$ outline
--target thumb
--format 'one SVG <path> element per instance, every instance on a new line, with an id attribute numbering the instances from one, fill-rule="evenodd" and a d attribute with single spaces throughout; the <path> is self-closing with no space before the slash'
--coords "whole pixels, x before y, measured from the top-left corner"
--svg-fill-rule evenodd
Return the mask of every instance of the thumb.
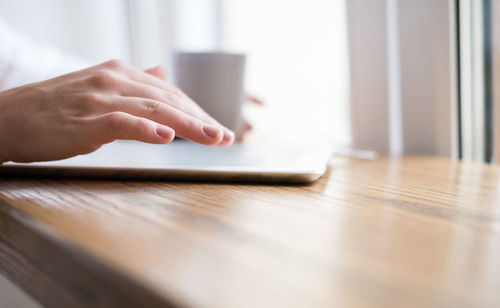
<path id="1" fill-rule="evenodd" d="M 156 66 L 156 67 L 145 70 L 145 72 L 158 78 L 162 80 L 166 80 L 167 76 L 167 72 L 165 68 L 164 67 L 160 65 L 161 66 Z"/>

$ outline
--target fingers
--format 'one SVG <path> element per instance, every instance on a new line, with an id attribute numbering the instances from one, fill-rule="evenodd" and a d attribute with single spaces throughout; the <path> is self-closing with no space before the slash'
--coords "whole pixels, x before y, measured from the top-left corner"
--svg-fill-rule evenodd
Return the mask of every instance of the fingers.
<path id="1" fill-rule="evenodd" d="M 222 131 L 222 139 L 217 143 L 200 142 L 200 143 L 213 145 L 214 144 L 221 146 L 230 146 L 234 141 L 234 133 L 220 124 L 203 111 L 195 104 L 189 104 L 189 99 L 182 94 L 177 93 L 173 94 L 167 92 L 160 89 L 136 82 L 130 81 L 121 89 L 120 94 L 125 97 L 144 98 L 152 100 L 157 102 L 161 102 L 170 108 L 162 108 L 162 110 L 170 111 L 177 115 L 184 114 L 183 118 L 193 118 L 198 120 L 199 122 L 220 128 Z M 161 116 L 152 120 L 171 125 L 171 123 L 167 120 L 172 119 L 166 113 L 162 113 Z M 172 127 L 176 130 L 178 136 L 197 142 L 198 139 L 192 139 L 187 132 L 184 131 L 180 132 L 172 123 Z"/>
<path id="2" fill-rule="evenodd" d="M 167 73 L 166 69 L 162 66 L 158 66 L 147 70 L 145 70 L 145 72 L 156 77 L 161 80 L 164 81 L 167 79 Z"/>
<path id="3" fill-rule="evenodd" d="M 89 136 L 96 136 L 92 139 L 98 140 L 100 144 L 108 143 L 118 139 L 129 140 L 134 140 L 156 144 L 165 144 L 171 142 L 175 136 L 175 131 L 169 127 L 154 122 L 150 120 L 132 115 L 122 112 L 112 112 L 97 117 L 88 123 L 87 128 L 89 131 Z"/>
<path id="4" fill-rule="evenodd" d="M 107 69 L 115 72 L 120 73 L 127 77 L 131 80 L 149 85 L 156 88 L 166 90 L 170 87 L 165 81 L 167 73 L 165 69 L 161 66 L 155 67 L 150 69 L 145 72 L 138 69 L 124 62 L 117 60 L 112 60 L 107 62 L 100 65 L 103 69 Z"/>
<path id="5" fill-rule="evenodd" d="M 245 100 L 249 102 L 253 103 L 257 105 L 264 105 L 264 102 L 260 99 L 254 96 L 249 94 L 245 94 Z"/>
<path id="6" fill-rule="evenodd" d="M 243 120 L 243 122 L 240 134 L 236 141 L 241 142 L 245 139 L 246 135 L 253 129 L 252 125 L 250 124 L 245 120 Z"/>
<path id="7" fill-rule="evenodd" d="M 120 111 L 138 117 L 146 118 L 155 122 L 166 125 L 175 130 L 177 136 L 205 145 L 218 145 L 223 141 L 224 133 L 222 128 L 208 124 L 169 105 L 155 100 L 136 97 L 128 97 L 116 96 L 113 101 L 103 106 L 103 108 L 108 108 L 102 112 Z"/>
<path id="8" fill-rule="evenodd" d="M 181 91 L 160 79 L 166 77 L 166 71 L 161 67 L 155 67 L 144 72 L 136 69 L 129 65 L 120 61 L 113 60 L 94 67 L 94 78 L 90 80 L 93 84 L 111 94 L 115 93 L 121 95 L 123 99 L 114 103 L 112 107 L 108 106 L 107 112 L 121 111 L 139 117 L 144 117 L 156 122 L 172 127 L 176 132 L 178 136 L 206 145 L 230 146 L 234 141 L 234 134 L 211 117 Z M 155 106 L 159 103 L 164 106 Z"/>
<path id="9" fill-rule="evenodd" d="M 132 96 L 140 96 L 163 101 L 180 110 L 194 117 L 213 125 L 223 127 L 228 135 L 224 137 L 224 141 L 230 141 L 231 132 L 205 112 L 202 108 L 176 87 L 164 81 L 167 74 L 165 69 L 161 66 L 150 69 L 145 72 L 139 70 L 130 65 L 120 61 L 112 60 L 101 65 L 107 68 L 123 74 L 131 80 L 136 82 L 136 85 L 149 86 L 157 89 L 142 89 L 138 93 L 136 88 L 125 87 L 126 92 L 121 95 Z M 152 96 L 145 96 L 143 95 L 157 93 Z M 135 91 L 135 93 L 130 92 Z"/>

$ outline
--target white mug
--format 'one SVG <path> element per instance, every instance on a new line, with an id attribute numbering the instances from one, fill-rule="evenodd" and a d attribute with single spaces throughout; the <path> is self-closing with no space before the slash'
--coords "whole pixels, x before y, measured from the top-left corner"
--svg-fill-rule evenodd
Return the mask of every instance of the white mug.
<path id="1" fill-rule="evenodd" d="M 205 110 L 210 115 L 222 124 L 236 133 L 237 137 L 241 130 L 242 124 L 241 110 L 244 93 L 244 81 L 245 55 L 219 52 L 176 52 L 173 59 L 176 85 Z"/>

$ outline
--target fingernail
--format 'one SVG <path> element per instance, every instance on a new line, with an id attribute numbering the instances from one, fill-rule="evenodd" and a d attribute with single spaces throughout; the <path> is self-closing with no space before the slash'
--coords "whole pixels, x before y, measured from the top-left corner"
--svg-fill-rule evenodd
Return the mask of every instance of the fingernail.
<path id="1" fill-rule="evenodd" d="M 218 138 L 223 131 L 221 129 L 214 126 L 208 125 L 204 125 L 203 128 L 204 133 L 208 136 L 212 138 Z"/>
<path id="2" fill-rule="evenodd" d="M 156 132 L 160 137 L 164 139 L 169 139 L 173 137 L 171 136 L 175 134 L 175 132 L 171 128 L 163 126 L 158 126 L 156 130 Z"/>
<path id="3" fill-rule="evenodd" d="M 225 134 L 224 136 L 224 140 L 232 142 L 233 140 L 234 142 L 235 136 L 234 132 L 232 132 L 232 131 L 228 129 L 224 129 Z"/>
<path id="4" fill-rule="evenodd" d="M 235 134 L 230 130 L 226 128 L 223 128 L 224 134 L 222 141 L 217 145 L 221 147 L 226 147 L 230 146 L 234 143 L 235 139 Z"/>

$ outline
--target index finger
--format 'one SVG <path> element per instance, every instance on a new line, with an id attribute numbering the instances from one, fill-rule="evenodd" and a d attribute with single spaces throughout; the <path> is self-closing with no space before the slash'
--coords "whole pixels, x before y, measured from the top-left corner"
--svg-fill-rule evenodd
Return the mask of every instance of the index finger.
<path id="1" fill-rule="evenodd" d="M 151 99 L 135 97 L 126 97 L 116 96 L 111 102 L 102 105 L 102 112 L 124 112 L 131 115 L 151 120 L 157 123 L 165 125 L 173 129 L 177 136 L 205 145 L 225 145 L 221 143 L 225 134 L 221 128 L 204 122 L 179 110 L 161 102 Z M 234 134 L 231 139 L 231 144 L 234 140 Z"/>
<path id="2" fill-rule="evenodd" d="M 182 111 L 207 123 L 222 127 L 227 131 L 229 130 L 226 128 L 207 113 L 195 102 L 190 98 L 180 89 L 156 77 L 121 61 L 110 61 L 102 65 L 108 68 L 122 73 L 131 80 L 151 86 L 160 90 L 167 99 L 163 99 L 164 102 Z"/>

